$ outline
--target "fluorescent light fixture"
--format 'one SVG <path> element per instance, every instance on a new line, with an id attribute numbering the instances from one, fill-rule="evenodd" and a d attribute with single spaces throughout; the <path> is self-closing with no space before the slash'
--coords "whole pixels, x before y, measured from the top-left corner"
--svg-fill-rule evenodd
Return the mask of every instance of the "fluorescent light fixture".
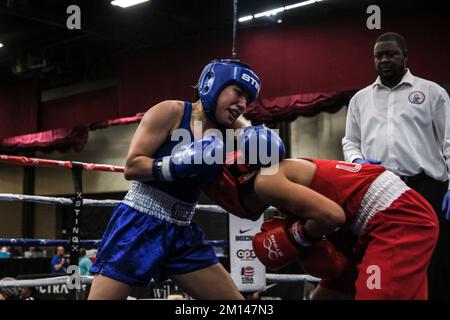
<path id="1" fill-rule="evenodd" d="M 256 14 L 252 16 L 252 15 L 247 16 L 239 18 L 238 22 L 243 22 L 248 21 L 253 19 L 251 18 L 257 18 L 264 17 L 273 16 L 277 14 L 286 10 L 289 10 L 300 7 L 305 6 L 319 2 L 324 1 L 322 0 L 309 0 L 297 3 L 283 7 L 278 8 L 259 13 Z"/>
<path id="2" fill-rule="evenodd" d="M 243 22 L 248 21 L 253 19 L 253 16 L 251 15 L 247 16 L 245 16 L 238 19 L 239 22 Z"/>
<path id="3" fill-rule="evenodd" d="M 124 8 L 126 8 L 135 5 L 145 2 L 150 1 L 148 0 L 115 0 L 110 2 L 112 3 L 110 4 Z"/>
<path id="4" fill-rule="evenodd" d="M 288 10 L 304 6 L 312 4 L 318 2 L 323 1 L 321 0 L 307 0 L 309 1 L 305 1 L 298 3 L 286 6 L 285 9 L 286 10 Z"/>
<path id="5" fill-rule="evenodd" d="M 278 8 L 263 12 L 255 14 L 254 16 L 255 18 L 259 18 L 264 16 L 268 16 L 275 15 L 280 12 L 282 12 L 284 11 L 284 7 L 279 7 L 281 8 Z"/>

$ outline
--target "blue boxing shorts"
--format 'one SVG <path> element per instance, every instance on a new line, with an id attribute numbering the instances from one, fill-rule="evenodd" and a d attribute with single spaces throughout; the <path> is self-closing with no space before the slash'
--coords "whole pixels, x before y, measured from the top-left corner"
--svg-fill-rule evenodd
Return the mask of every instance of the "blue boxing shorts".
<path id="1" fill-rule="evenodd" d="M 117 206 L 106 229 L 95 262 L 89 271 L 94 274 L 100 274 L 130 285 L 143 287 L 148 286 L 151 281 L 162 281 L 171 275 L 189 273 L 219 263 L 213 248 L 204 242 L 204 234 L 197 224 L 191 222 L 192 215 L 188 217 L 182 217 L 180 206 L 184 203 L 173 202 L 174 198 L 156 189 L 140 184 L 134 184 L 122 203 Z M 142 189 L 145 188 L 145 203 L 141 201 Z M 149 189 L 152 197 L 148 198 Z M 195 204 L 192 210 L 192 214 L 195 209 Z"/>

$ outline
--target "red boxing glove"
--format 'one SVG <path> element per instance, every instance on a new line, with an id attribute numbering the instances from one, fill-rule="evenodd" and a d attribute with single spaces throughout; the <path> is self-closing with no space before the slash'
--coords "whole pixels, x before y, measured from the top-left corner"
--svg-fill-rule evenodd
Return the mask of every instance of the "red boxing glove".
<path id="1" fill-rule="evenodd" d="M 253 247 L 256 255 L 263 264 L 270 269 L 275 270 L 281 269 L 292 262 L 295 258 L 299 256 L 302 245 L 310 245 L 303 237 L 301 226 L 295 223 L 291 224 L 284 218 L 276 217 L 263 223 L 261 228 L 261 232 L 256 234 L 253 239 Z"/>
<path id="2" fill-rule="evenodd" d="M 315 239 L 309 236 L 304 232 L 302 224 L 299 222 L 290 223 L 284 218 L 276 217 L 265 222 L 261 228 L 261 232 L 256 234 L 253 239 L 253 247 L 256 255 L 263 264 L 270 269 L 277 270 L 282 268 L 293 262 L 295 258 L 299 257 L 304 272 L 312 276 L 324 279 L 330 279 L 338 276 L 349 268 L 350 261 L 343 252 L 339 250 L 329 241 L 325 239 Z"/>

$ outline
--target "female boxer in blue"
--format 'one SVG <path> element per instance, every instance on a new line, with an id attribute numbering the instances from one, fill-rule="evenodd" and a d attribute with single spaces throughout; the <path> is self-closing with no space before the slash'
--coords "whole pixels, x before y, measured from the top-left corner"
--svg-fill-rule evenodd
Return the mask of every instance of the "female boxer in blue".
<path id="1" fill-rule="evenodd" d="M 228 273 L 219 262 L 212 247 L 204 243 L 204 235 L 200 228 L 191 221 L 200 193 L 200 189 L 207 179 L 215 176 L 221 168 L 220 164 L 185 164 L 200 152 L 205 156 L 213 157 L 215 152 L 224 146 L 220 140 L 212 136 L 204 137 L 204 132 L 208 129 L 242 128 L 244 124 L 237 119 L 244 111 L 248 103 L 257 97 L 260 86 L 259 78 L 247 65 L 231 60 L 215 60 L 205 67 L 200 77 L 198 85 L 199 100 L 193 103 L 178 101 L 163 101 L 148 110 L 139 125 L 131 142 L 125 168 L 125 178 L 133 181 L 130 189 L 122 202 L 116 208 L 103 236 L 102 243 L 91 271 L 95 275 L 88 299 L 126 299 L 132 286 L 147 286 L 151 280 L 159 281 L 169 277 L 192 297 L 198 299 L 243 299 Z M 183 149 L 173 152 L 173 148 L 180 142 L 170 139 L 179 128 L 190 134 L 190 145 Z M 200 132 L 194 132 L 194 121 L 202 122 Z"/>

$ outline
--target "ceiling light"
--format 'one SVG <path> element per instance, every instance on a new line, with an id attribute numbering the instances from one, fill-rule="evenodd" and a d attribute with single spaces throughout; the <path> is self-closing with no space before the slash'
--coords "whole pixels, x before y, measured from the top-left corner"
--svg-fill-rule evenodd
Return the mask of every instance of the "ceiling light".
<path id="1" fill-rule="evenodd" d="M 3 46 L 2 42 L 1 44 L 0 42 L 0 48 L 4 47 Z"/>
<path id="2" fill-rule="evenodd" d="M 245 16 L 238 19 L 239 23 L 240 22 L 248 21 L 253 19 L 253 16 L 251 15 L 247 16 Z"/>
<path id="3" fill-rule="evenodd" d="M 303 6 L 309 5 L 314 3 L 322 1 L 323 0 L 309 0 L 307 1 L 306 1 L 290 5 L 287 6 L 286 5 L 285 10 L 288 10 L 296 8 Z"/>
<path id="4" fill-rule="evenodd" d="M 110 2 L 112 3 L 110 4 L 124 8 L 126 8 L 135 5 L 145 2 L 150 1 L 148 0 L 115 0 Z"/>
<path id="5" fill-rule="evenodd" d="M 282 12 L 284 11 L 284 7 L 282 7 L 274 9 L 259 13 L 254 15 L 255 18 L 259 18 L 264 16 L 268 16 L 275 15 L 280 12 Z"/>
<path id="6" fill-rule="evenodd" d="M 297 3 L 283 7 L 278 8 L 259 13 L 256 14 L 252 16 L 252 15 L 247 16 L 239 18 L 238 21 L 241 22 L 252 20 L 253 17 L 256 18 L 274 16 L 277 14 L 286 10 L 290 10 L 296 8 L 301 7 L 319 2 L 323 1 L 324 0 L 309 0 Z"/>

